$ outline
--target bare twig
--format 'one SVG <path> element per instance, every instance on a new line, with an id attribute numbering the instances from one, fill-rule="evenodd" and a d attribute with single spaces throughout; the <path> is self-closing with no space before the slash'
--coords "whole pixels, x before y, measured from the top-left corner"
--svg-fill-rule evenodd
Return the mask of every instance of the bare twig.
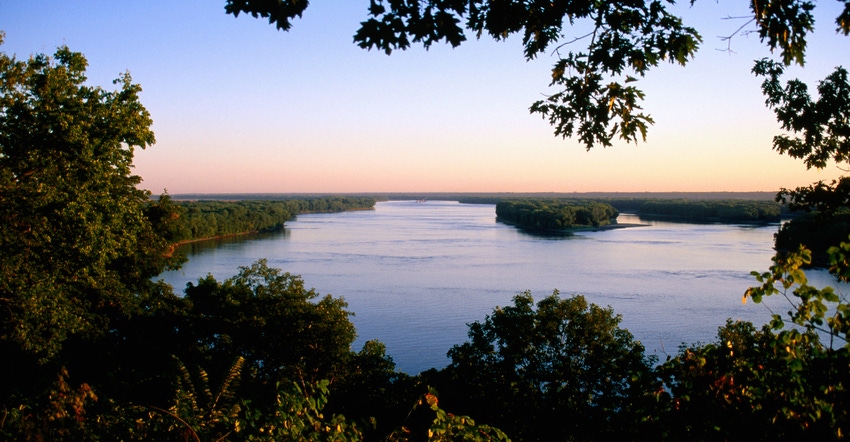
<path id="1" fill-rule="evenodd" d="M 167 410 L 154 406 L 150 406 L 150 408 L 168 415 L 172 417 L 182 423 L 188 430 L 193 437 L 197 442 L 201 442 L 201 441 L 198 435 L 195 431 L 191 426 L 191 425 L 181 418 L 175 414 Z"/>
<path id="2" fill-rule="evenodd" d="M 722 20 L 749 19 L 742 25 L 731 34 L 727 36 L 717 36 L 722 41 L 727 42 L 727 49 L 716 49 L 718 50 L 727 52 L 731 54 L 735 52 L 731 50 L 731 42 L 734 37 L 742 32 L 743 29 L 756 20 L 754 17 L 742 16 L 735 17 L 731 16 L 726 17 L 721 19 Z M 747 34 L 749 32 L 744 32 L 743 34 Z"/>
<path id="3" fill-rule="evenodd" d="M 562 47 L 575 43 L 579 41 L 587 38 L 595 34 L 596 30 L 593 31 L 586 34 L 575 38 L 567 42 L 563 43 L 559 45 L 552 51 L 552 55 L 556 55 L 560 56 L 559 51 Z"/>

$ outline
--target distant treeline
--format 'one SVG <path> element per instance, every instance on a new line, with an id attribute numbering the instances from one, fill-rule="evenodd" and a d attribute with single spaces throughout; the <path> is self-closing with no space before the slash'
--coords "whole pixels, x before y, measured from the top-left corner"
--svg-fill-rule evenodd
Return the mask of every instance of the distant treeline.
<path id="1" fill-rule="evenodd" d="M 717 222 L 726 223 L 749 222 L 778 222 L 783 212 L 783 206 L 777 202 L 771 201 L 737 200 L 691 200 L 627 199 L 625 200 L 606 200 L 612 205 L 622 211 L 632 211 L 645 218 L 667 218 L 692 222 Z"/>
<path id="2" fill-rule="evenodd" d="M 715 201 L 726 200 L 773 201 L 776 196 L 776 192 L 432 192 L 434 193 L 378 193 L 368 195 L 391 200 L 417 200 L 421 199 L 455 201 L 466 203 L 495 204 L 500 201 L 545 199 L 550 200 L 589 200 L 607 202 L 615 200 L 681 200 L 694 201 L 711 200 Z"/>
<path id="3" fill-rule="evenodd" d="M 177 235 L 180 241 L 189 241 L 252 232 L 272 231 L 283 228 L 285 222 L 302 213 L 319 212 L 337 212 L 351 210 L 373 209 L 376 202 L 375 198 L 361 197 L 323 197 L 319 198 L 303 198 L 284 200 L 256 200 L 222 201 L 209 200 L 197 201 L 176 201 L 182 213 L 178 220 L 179 225 Z"/>
<path id="4" fill-rule="evenodd" d="M 530 200 L 503 201 L 496 204 L 496 214 L 499 220 L 527 229 L 541 231 L 558 231 L 577 227 L 590 226 L 596 227 L 609 224 L 618 217 L 618 211 L 610 204 L 594 201 L 566 200 L 554 200 L 534 199 Z"/>
<path id="5" fill-rule="evenodd" d="M 522 199 L 493 196 L 474 196 L 461 198 L 459 202 L 474 204 L 497 204 L 505 202 L 547 202 L 557 201 L 566 203 L 594 201 L 612 206 L 619 212 L 631 212 L 645 218 L 664 218 L 665 220 L 704 223 L 712 222 L 729 223 L 778 222 L 782 214 L 787 212 L 786 207 L 774 201 L 760 200 L 729 199 L 725 200 L 697 199 L 621 198 L 602 198 L 590 200 L 580 199 L 528 198 Z"/>

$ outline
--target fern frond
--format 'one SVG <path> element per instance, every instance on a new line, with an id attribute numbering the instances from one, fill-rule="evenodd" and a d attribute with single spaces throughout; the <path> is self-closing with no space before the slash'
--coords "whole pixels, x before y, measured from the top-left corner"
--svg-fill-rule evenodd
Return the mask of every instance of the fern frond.
<path id="1" fill-rule="evenodd" d="M 210 408 L 212 410 L 216 408 L 220 400 L 231 401 L 235 398 L 237 388 L 238 388 L 242 370 L 245 363 L 244 357 L 240 356 L 234 363 L 227 376 L 223 381 L 218 394 Z"/>
<path id="2" fill-rule="evenodd" d="M 176 362 L 180 375 L 177 381 L 178 385 L 177 386 L 178 391 L 182 391 L 191 402 L 191 408 L 194 413 L 199 409 L 196 399 L 197 395 L 188 369 L 177 356 L 172 355 L 172 357 Z"/>

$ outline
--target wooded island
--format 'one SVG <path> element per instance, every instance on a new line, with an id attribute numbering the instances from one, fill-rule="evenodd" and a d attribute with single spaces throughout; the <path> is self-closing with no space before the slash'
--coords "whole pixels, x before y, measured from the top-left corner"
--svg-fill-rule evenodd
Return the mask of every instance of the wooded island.
<path id="1" fill-rule="evenodd" d="M 554 232 L 583 227 L 598 227 L 615 223 L 619 212 L 610 204 L 593 201 L 533 200 L 523 200 L 521 201 L 504 201 L 496 204 L 496 214 L 498 220 L 529 230 L 545 232 Z"/>

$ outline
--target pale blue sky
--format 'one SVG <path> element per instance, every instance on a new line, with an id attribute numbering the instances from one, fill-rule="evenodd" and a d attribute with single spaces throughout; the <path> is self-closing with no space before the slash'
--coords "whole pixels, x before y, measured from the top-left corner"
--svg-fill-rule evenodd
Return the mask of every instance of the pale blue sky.
<path id="1" fill-rule="evenodd" d="M 522 56 L 519 39 L 470 41 L 455 50 L 443 45 L 386 55 L 354 46 L 352 36 L 366 15 L 367 1 L 314 1 L 290 32 L 278 31 L 264 20 L 224 14 L 224 0 L 153 1 L 0 0 L 0 28 L 7 33 L 2 50 L 22 58 L 65 44 L 89 58 L 89 82 L 113 89 L 110 81 L 128 70 L 143 89 L 142 100 L 152 115 L 158 144 L 136 154 L 136 172 L 153 193 L 230 192 L 535 191 L 772 191 L 839 176 L 837 167 L 807 172 L 801 161 L 781 157 L 771 150 L 771 138 L 779 129 L 771 112 L 764 108 L 758 80 L 749 73 L 754 59 L 770 55 L 754 35 L 736 37 L 732 54 L 717 50 L 726 46 L 717 36 L 731 33 L 740 23 L 720 19 L 747 13 L 747 2 L 724 4 L 702 0 L 692 9 L 680 5 L 687 23 L 697 28 L 705 38 L 701 51 L 688 67 L 664 66 L 640 82 L 648 96 L 643 106 L 656 120 L 645 143 L 586 150 L 576 141 L 556 138 L 546 122 L 526 109 L 546 92 L 553 57 L 545 56 L 527 63 Z M 838 65 L 850 66 L 849 38 L 835 35 L 834 20 L 841 4 L 830 0 L 817 5 L 817 32 L 811 37 L 807 67 L 790 71 L 809 80 L 822 78 Z"/>

